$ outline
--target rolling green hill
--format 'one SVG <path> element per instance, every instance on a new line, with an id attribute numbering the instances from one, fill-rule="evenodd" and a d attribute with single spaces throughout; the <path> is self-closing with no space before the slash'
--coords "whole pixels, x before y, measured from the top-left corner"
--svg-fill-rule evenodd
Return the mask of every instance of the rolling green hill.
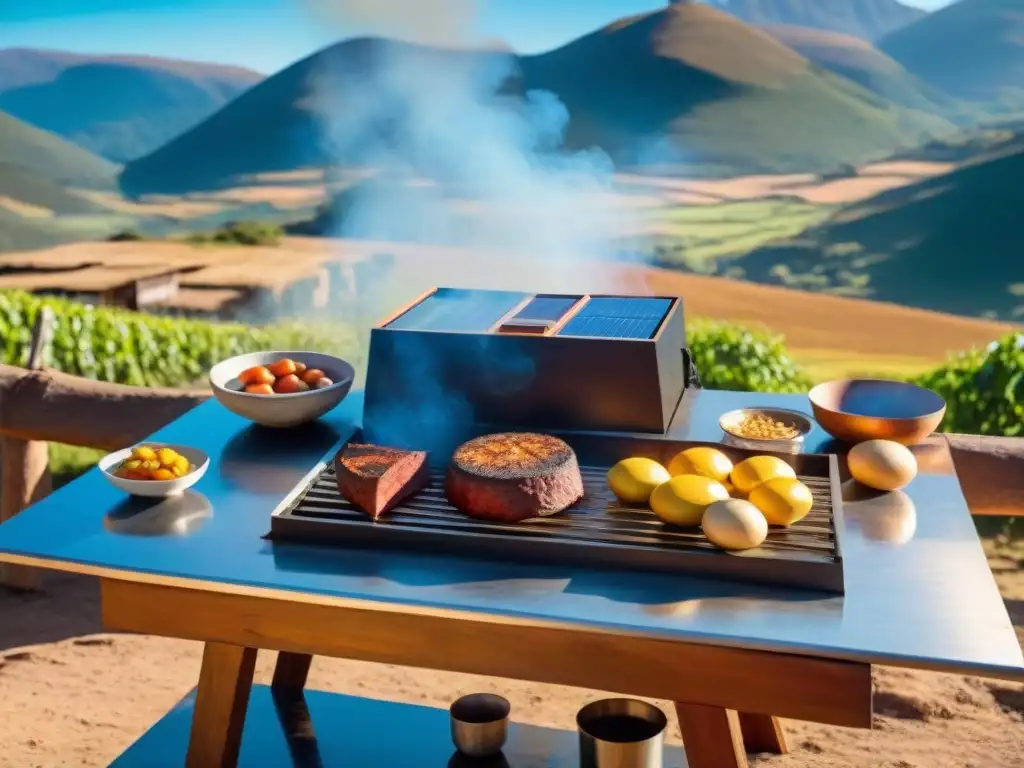
<path id="1" fill-rule="evenodd" d="M 677 5 L 656 12 L 620 21 L 548 53 L 512 58 L 520 74 L 504 84 L 509 95 L 533 89 L 552 92 L 569 108 L 566 144 L 572 148 L 602 147 L 623 164 L 667 164 L 721 168 L 723 173 L 829 169 L 842 162 L 857 163 L 916 143 L 923 133 L 941 134 L 952 129 L 945 119 L 895 106 L 847 80 L 822 71 L 762 31 L 710 6 Z M 348 125 L 343 132 L 380 136 L 409 119 L 408 93 L 415 91 L 418 70 L 437 72 L 437 65 L 471 68 L 508 55 L 496 52 L 441 50 L 384 40 L 358 39 L 340 43 L 301 61 L 255 86 L 203 123 L 152 153 L 128 164 L 120 178 L 123 190 L 131 195 L 153 192 L 174 193 L 226 185 L 235 176 L 325 164 L 333 159 L 325 149 L 313 84 L 328 71 L 343 87 L 345 78 L 364 83 L 378 73 L 388 56 L 401 56 L 411 63 L 400 76 L 406 78 L 392 103 L 382 95 L 374 125 Z M 343 161 L 353 164 L 364 160 L 356 147 Z M 422 92 L 435 85 L 425 80 Z"/>
<path id="2" fill-rule="evenodd" d="M 828 169 L 841 162 L 858 163 L 904 144 L 914 144 L 923 132 L 946 132 L 951 126 L 944 119 L 897 107 L 847 80 L 811 66 L 807 60 L 766 33 L 708 6 L 683 4 L 615 23 L 552 52 L 521 60 L 526 83 L 558 93 L 573 117 L 568 134 L 569 143 L 580 147 L 594 142 L 625 158 L 640 139 L 668 136 L 676 154 L 691 162 L 725 166 L 741 173 Z"/>
<path id="3" fill-rule="evenodd" d="M 867 40 L 875 40 L 891 32 L 914 22 L 925 16 L 925 12 L 895 0 L 706 0 L 750 23 L 760 26 L 777 25 L 792 25 L 852 35 Z"/>
<path id="4" fill-rule="evenodd" d="M 226 103 L 261 79 L 261 75 L 242 68 L 144 57 L 95 56 L 29 49 L 0 49 L 0 109 L 31 124 L 57 134 L 98 155 L 120 162 L 146 154 L 185 130 L 201 122 Z"/>
<path id="5" fill-rule="evenodd" d="M 1024 4 L 1019 0 L 960 0 L 910 25 L 887 36 L 877 44 L 882 50 L 922 80 L 959 97 L 983 101 L 1001 99 L 1009 90 L 1024 91 Z"/>
<path id="6" fill-rule="evenodd" d="M 803 233 L 797 240 L 752 251 L 737 262 L 750 280 L 835 291 L 939 311 L 1024 321 L 1024 257 L 1020 254 L 1024 237 L 1024 186 L 1024 147 L 1017 145 L 1006 151 L 966 164 L 952 173 L 893 190 L 844 209 L 824 223 Z"/>
<path id="7" fill-rule="evenodd" d="M 55 135 L 32 126 L 0 111 L 0 165 L 19 168 L 62 186 L 79 186 L 87 188 L 109 189 L 114 187 L 117 166 L 67 142 Z"/>

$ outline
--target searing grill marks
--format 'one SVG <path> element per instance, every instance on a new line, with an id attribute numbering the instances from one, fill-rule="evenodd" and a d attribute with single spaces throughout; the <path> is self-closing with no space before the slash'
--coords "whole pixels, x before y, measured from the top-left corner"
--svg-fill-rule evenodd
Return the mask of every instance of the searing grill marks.
<path id="1" fill-rule="evenodd" d="M 576 464 L 575 452 L 563 441 L 551 436 L 534 433 L 518 433 L 512 432 L 485 436 L 471 440 L 459 447 L 453 455 L 452 463 L 459 470 L 494 479 L 507 479 L 521 477 L 534 477 L 547 474 L 570 463 Z"/>

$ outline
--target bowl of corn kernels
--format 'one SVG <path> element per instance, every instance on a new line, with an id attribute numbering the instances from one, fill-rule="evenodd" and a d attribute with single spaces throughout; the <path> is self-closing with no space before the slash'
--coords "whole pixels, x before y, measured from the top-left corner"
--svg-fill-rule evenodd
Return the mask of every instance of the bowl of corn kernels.
<path id="1" fill-rule="evenodd" d="M 209 457 L 201 450 L 186 446 L 162 443 L 146 443 L 109 454 L 99 461 L 98 467 L 107 479 L 117 487 L 135 496 L 164 497 L 177 495 L 194 485 L 206 472 L 209 466 Z"/>
<path id="2" fill-rule="evenodd" d="M 767 450 L 798 452 L 805 436 L 811 431 L 812 423 L 808 416 L 796 411 L 773 408 L 745 408 L 731 411 L 721 416 L 719 423 L 721 428 L 729 437 L 729 442 L 737 447 Z"/>

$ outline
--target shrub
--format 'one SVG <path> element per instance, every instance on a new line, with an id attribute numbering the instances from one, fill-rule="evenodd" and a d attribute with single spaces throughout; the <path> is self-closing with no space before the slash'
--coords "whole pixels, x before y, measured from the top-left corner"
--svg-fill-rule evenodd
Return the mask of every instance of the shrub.
<path id="1" fill-rule="evenodd" d="M 974 350 L 957 355 L 944 365 L 915 379 L 915 383 L 930 388 L 942 396 L 947 404 L 947 410 L 941 429 L 950 432 L 999 436 L 1024 436 L 1024 334 L 1009 334 L 984 350 Z"/>
<path id="2" fill-rule="evenodd" d="M 807 392 L 812 383 L 785 351 L 782 336 L 755 331 L 731 324 L 712 321 L 695 321 L 687 327 L 688 342 L 704 388 L 737 391 L 753 391 L 783 393 Z"/>
<path id="3" fill-rule="evenodd" d="M 259 246 L 275 246 L 279 244 L 284 234 L 282 228 L 276 224 L 258 221 L 243 221 L 228 223 L 209 233 L 199 233 L 188 236 L 185 241 L 194 244 L 225 244 Z"/>
<path id="4" fill-rule="evenodd" d="M 141 386 L 179 386 L 199 381 L 215 363 L 238 354 L 265 349 L 308 349 L 342 355 L 353 361 L 358 349 L 355 333 L 345 326 L 320 327 L 295 323 L 277 325 L 265 328 L 162 317 L 103 307 L 96 308 L 60 299 L 13 291 L 0 291 L 0 361 L 18 365 L 25 365 L 35 317 L 43 306 L 51 306 L 56 318 L 53 341 L 45 364 L 71 374 L 98 380 Z"/>
<path id="5" fill-rule="evenodd" d="M 135 230 L 129 229 L 113 234 L 106 239 L 110 242 L 135 242 L 145 240 L 144 236 Z"/>

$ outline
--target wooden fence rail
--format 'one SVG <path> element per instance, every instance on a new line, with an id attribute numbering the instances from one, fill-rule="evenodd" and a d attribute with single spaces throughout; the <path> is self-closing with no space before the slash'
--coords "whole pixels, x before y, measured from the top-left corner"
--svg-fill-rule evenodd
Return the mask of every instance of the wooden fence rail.
<path id="1" fill-rule="evenodd" d="M 48 441 L 111 450 L 132 446 L 211 396 L 209 392 L 142 388 L 88 380 L 38 366 L 40 357 L 34 356 L 29 369 L 0 364 L 0 445 L 3 451 L 0 502 L 0 522 L 10 518 L 49 492 L 50 484 L 47 456 Z M 966 435 L 944 435 L 949 444 L 956 470 L 973 515 L 1024 516 L 1024 438 L 983 437 Z M 34 580 L 20 570 L 6 578 L 9 585 L 31 588 Z"/>

